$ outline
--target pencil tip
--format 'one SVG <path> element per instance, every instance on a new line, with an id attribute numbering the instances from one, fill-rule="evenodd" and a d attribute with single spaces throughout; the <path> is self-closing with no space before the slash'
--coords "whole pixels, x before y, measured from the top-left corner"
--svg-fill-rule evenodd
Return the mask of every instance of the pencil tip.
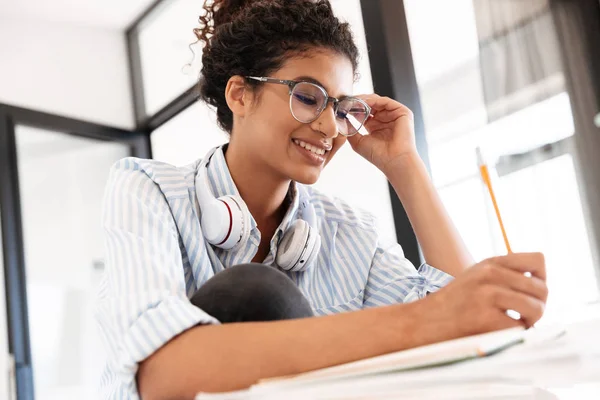
<path id="1" fill-rule="evenodd" d="M 480 147 L 476 147 L 476 154 L 478 167 L 479 166 L 485 165 L 485 163 L 483 157 L 482 152 Z"/>

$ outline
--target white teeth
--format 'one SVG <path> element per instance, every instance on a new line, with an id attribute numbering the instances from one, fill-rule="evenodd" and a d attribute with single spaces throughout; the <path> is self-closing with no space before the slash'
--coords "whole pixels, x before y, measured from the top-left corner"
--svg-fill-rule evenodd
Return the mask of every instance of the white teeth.
<path id="1" fill-rule="evenodd" d="M 318 155 L 323 155 L 325 154 L 325 150 L 320 148 L 318 148 L 302 141 L 297 139 L 293 139 L 294 143 Z"/>

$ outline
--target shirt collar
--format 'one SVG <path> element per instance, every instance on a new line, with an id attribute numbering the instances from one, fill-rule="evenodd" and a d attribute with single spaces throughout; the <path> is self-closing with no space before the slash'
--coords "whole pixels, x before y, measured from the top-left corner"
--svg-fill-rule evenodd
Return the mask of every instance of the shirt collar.
<path id="1" fill-rule="evenodd" d="M 208 162 L 207 172 L 210 188 L 215 198 L 227 195 L 239 196 L 238 190 L 231 176 L 225 159 L 224 150 L 227 144 L 216 149 Z"/>
<path id="2" fill-rule="evenodd" d="M 275 252 L 284 234 L 298 217 L 298 212 L 299 208 L 301 191 L 298 190 L 298 184 L 294 181 L 292 181 L 286 196 L 286 203 L 289 204 L 287 211 L 275 233 L 274 237 L 271 239 L 270 246 L 273 251 Z"/>
<path id="3" fill-rule="evenodd" d="M 209 184 L 212 192 L 215 198 L 227 195 L 239 196 L 239 192 L 232 178 L 226 162 L 224 151 L 227 145 L 218 148 L 213 154 L 207 166 L 207 172 Z M 276 248 L 284 233 L 297 217 L 300 201 L 300 196 L 305 192 L 302 190 L 298 190 L 298 184 L 292 180 L 286 198 L 286 202 L 289 206 L 283 219 L 276 231 L 274 236 L 271 241 L 271 247 Z M 251 226 L 254 230 L 257 225 L 254 217 L 250 214 Z"/>

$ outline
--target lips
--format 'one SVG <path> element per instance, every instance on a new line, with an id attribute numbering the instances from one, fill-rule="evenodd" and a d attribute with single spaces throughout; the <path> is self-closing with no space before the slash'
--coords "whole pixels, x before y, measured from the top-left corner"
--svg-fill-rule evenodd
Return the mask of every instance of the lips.
<path id="1" fill-rule="evenodd" d="M 309 164 L 316 166 L 322 166 L 326 158 L 327 151 L 322 148 L 316 147 L 301 140 L 293 139 L 294 146 Z"/>
<path id="2" fill-rule="evenodd" d="M 311 152 L 314 154 L 322 156 L 328 151 L 322 147 L 315 146 L 308 143 L 304 141 L 296 139 L 292 140 L 296 145 L 301 147 L 306 150 Z"/>

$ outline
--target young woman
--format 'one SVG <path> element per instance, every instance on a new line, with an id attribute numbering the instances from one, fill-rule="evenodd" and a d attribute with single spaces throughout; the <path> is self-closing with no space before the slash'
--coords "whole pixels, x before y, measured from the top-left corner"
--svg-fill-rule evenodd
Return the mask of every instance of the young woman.
<path id="1" fill-rule="evenodd" d="M 197 162 L 182 169 L 149 160 L 126 158 L 113 166 L 106 192 L 104 219 L 108 257 L 107 268 L 99 299 L 98 318 L 107 347 L 107 363 L 102 382 L 106 398 L 191 399 L 198 391 L 225 391 L 247 387 L 261 378 L 298 373 L 439 341 L 518 325 L 530 326 L 541 317 L 547 295 L 544 260 L 540 254 L 514 254 L 485 261 L 467 270 L 474 263 L 444 210 L 415 147 L 412 114 L 403 104 L 374 94 L 352 95 L 358 55 L 348 24 L 336 20 L 328 0 L 218 0 L 208 5 L 196 34 L 204 43 L 201 98 L 216 109 L 219 125 L 231 135 L 228 145 L 217 148 Z M 369 213 L 351 208 L 343 200 L 331 198 L 307 186 L 317 181 L 322 170 L 345 142 L 384 173 L 403 203 L 421 245 L 426 263 L 416 270 L 404 257 L 400 244 L 384 245 Z M 521 319 L 516 321 L 505 314 L 508 309 L 519 311 Z"/>

